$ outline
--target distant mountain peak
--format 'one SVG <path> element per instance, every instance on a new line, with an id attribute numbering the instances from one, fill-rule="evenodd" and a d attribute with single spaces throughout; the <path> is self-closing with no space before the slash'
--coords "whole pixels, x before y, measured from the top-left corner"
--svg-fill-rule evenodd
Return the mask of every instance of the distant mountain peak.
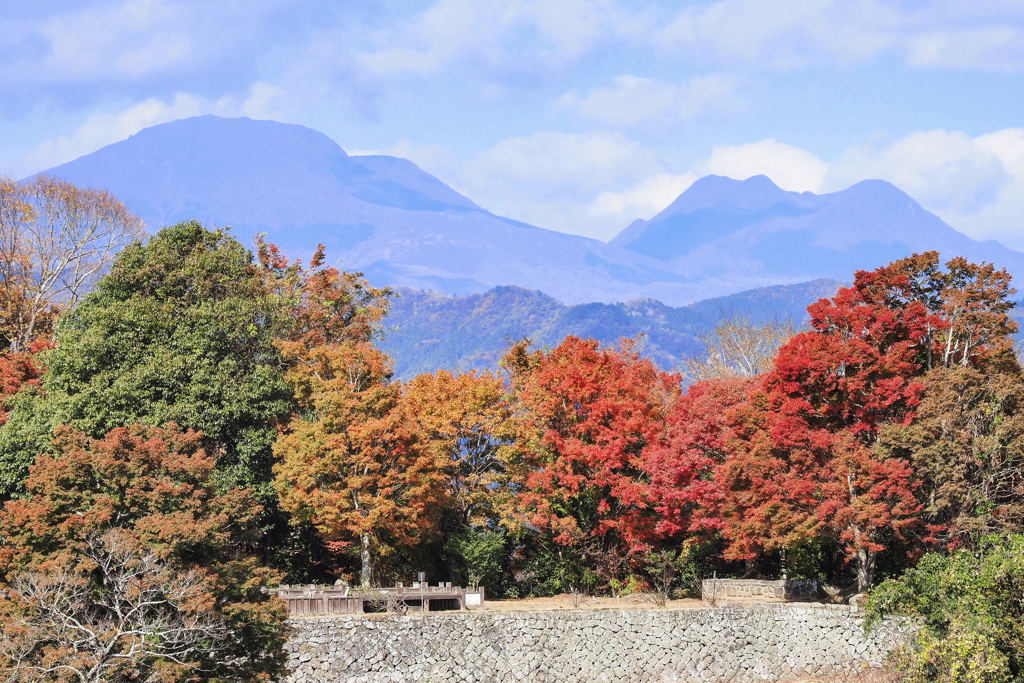
<path id="1" fill-rule="evenodd" d="M 901 207 L 922 212 L 926 212 L 915 200 L 902 190 L 888 181 L 877 179 L 869 179 L 858 182 L 845 190 L 822 196 L 854 202 L 870 202 L 875 204 Z"/>
<path id="2" fill-rule="evenodd" d="M 742 181 L 719 176 L 701 177 L 666 208 L 649 220 L 636 220 L 612 240 L 611 244 L 692 272 L 695 277 L 728 278 L 741 273 L 769 278 L 811 279 L 815 277 L 848 278 L 854 270 L 874 268 L 914 252 L 937 250 L 946 258 L 961 255 L 976 261 L 988 261 L 1024 274 L 1024 255 L 992 242 L 977 242 L 954 230 L 896 186 L 881 179 L 864 180 L 848 188 L 827 194 L 799 193 L 781 189 L 765 176 L 755 176 Z"/>
<path id="3" fill-rule="evenodd" d="M 765 175 L 756 175 L 742 181 L 719 175 L 708 175 L 697 180 L 663 211 L 651 220 L 657 220 L 661 216 L 712 208 L 726 204 L 738 209 L 754 209 L 774 204 L 785 199 L 790 193 L 780 188 Z"/>
<path id="4" fill-rule="evenodd" d="M 1024 255 L 993 243 L 978 243 L 958 233 L 887 182 L 870 180 L 828 195 L 784 191 L 764 175 L 738 180 L 716 175 L 699 179 L 654 219 L 637 221 L 608 244 L 589 238 L 550 231 L 491 214 L 410 161 L 383 155 L 351 156 L 326 135 L 302 126 L 242 118 L 201 116 L 158 125 L 47 172 L 80 185 L 107 189 L 142 217 L 152 230 L 192 217 L 210 225 L 230 225 L 244 242 L 259 231 L 294 257 L 307 257 L 319 241 L 347 268 L 364 272 L 373 284 L 411 287 L 463 294 L 483 292 L 499 285 L 518 285 L 573 304 L 650 297 L 674 306 L 745 289 L 824 278 L 848 279 L 856 269 L 871 269 L 916 251 L 930 250 L 992 262 L 1024 274 Z M 499 296 L 525 296 L 520 290 L 498 290 Z M 495 299 L 495 310 L 509 305 Z"/>
<path id="5" fill-rule="evenodd" d="M 350 156 L 328 136 L 304 126 L 269 121 L 206 115 L 177 120 L 147 128 L 130 137 L 47 172 L 74 182 L 109 189 L 154 228 L 192 217 L 211 224 L 231 224 L 241 232 L 267 232 L 285 244 L 296 246 L 288 237 L 297 230 L 322 231 L 328 225 L 330 233 L 310 240 L 349 246 L 372 234 L 373 217 L 381 208 L 411 211 L 483 211 L 479 206 L 407 160 L 383 155 Z"/>
<path id="6" fill-rule="evenodd" d="M 123 144 L 129 140 L 145 144 L 188 146 L 192 144 L 203 146 L 216 146 L 235 150 L 265 153 L 268 146 L 278 152 L 283 145 L 288 145 L 293 151 L 306 152 L 313 150 L 332 155 L 348 156 L 344 149 L 328 136 L 305 126 L 243 117 L 223 117 L 207 114 L 163 123 L 147 128 L 112 146 Z"/>

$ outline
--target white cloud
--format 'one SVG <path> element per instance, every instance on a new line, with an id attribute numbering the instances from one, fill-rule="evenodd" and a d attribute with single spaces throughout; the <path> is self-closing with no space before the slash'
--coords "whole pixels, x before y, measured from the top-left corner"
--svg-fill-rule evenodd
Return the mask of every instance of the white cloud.
<path id="1" fill-rule="evenodd" d="M 782 3 L 766 3 L 759 0 L 722 0 L 707 6 L 689 6 L 681 10 L 655 34 L 657 42 L 667 48 L 684 50 L 719 62 L 736 63 L 773 68 L 791 68 L 811 65 L 821 57 L 845 63 L 859 62 L 876 56 L 892 45 L 899 20 L 897 12 L 886 5 L 865 0 L 792 0 Z"/>
<path id="2" fill-rule="evenodd" d="M 829 185 L 838 188 L 867 177 L 879 177 L 890 181 L 936 211 L 952 210 L 961 213 L 971 213 L 992 202 L 1002 187 L 1010 178 L 1009 173 L 990 142 L 984 139 L 974 139 L 962 132 L 941 130 L 914 133 L 883 147 L 854 147 L 848 150 L 833 164 L 829 174 Z"/>
<path id="3" fill-rule="evenodd" d="M 907 59 L 911 66 L 928 69 L 945 68 L 982 70 L 1018 70 L 1024 67 L 1024 49 L 1020 46 L 1024 38 L 1024 32 L 1018 27 L 995 25 L 976 28 L 936 30 L 910 36 L 907 47 Z"/>
<path id="4" fill-rule="evenodd" d="M 358 62 L 377 76 L 393 76 L 435 74 L 456 65 L 493 73 L 533 71 L 538 69 L 557 70 L 578 60 L 603 44 L 629 34 L 641 35 L 646 28 L 643 12 L 628 11 L 615 0 L 472 0 L 439 0 L 422 12 L 371 34 L 359 50 Z"/>
<path id="5" fill-rule="evenodd" d="M 265 27 L 272 24 L 274 15 L 295 0 L 225 0 L 215 3 L 195 0 L 93 0 L 85 3 L 57 3 L 45 8 L 35 20 L 4 20 L 5 27 L 22 41 L 35 46 L 36 53 L 7 64 L 0 76 L 0 82 L 42 84 L 109 82 L 135 82 L 168 73 L 207 72 L 223 61 L 252 57 L 251 46 L 258 43 Z"/>
<path id="6" fill-rule="evenodd" d="M 276 118 L 281 114 L 278 105 L 282 93 L 270 84 L 256 82 L 242 96 L 226 96 L 214 101 L 189 93 L 178 93 L 169 99 L 151 98 L 117 111 L 102 111 L 91 114 L 70 134 L 42 142 L 18 163 L 17 175 L 27 175 L 67 162 L 104 146 L 124 139 L 147 127 L 174 120 L 205 114 L 215 114 L 225 116 L 246 116 L 259 119 Z"/>
<path id="7" fill-rule="evenodd" d="M 699 177 L 694 173 L 687 173 L 680 175 L 662 173 L 647 179 L 625 192 L 601 192 L 590 207 L 591 215 L 603 217 L 614 217 L 620 220 L 620 227 L 637 218 L 648 218 L 658 213 L 666 207 L 691 185 Z"/>
<path id="8" fill-rule="evenodd" d="M 793 191 L 819 191 L 828 171 L 828 164 L 806 150 L 783 143 L 773 139 L 753 143 L 714 147 L 708 160 L 698 167 L 701 175 L 714 174 L 743 179 L 762 174 L 768 176 L 781 188 Z"/>
<path id="9" fill-rule="evenodd" d="M 115 74 L 134 77 L 168 65 L 189 56 L 191 44 L 187 34 L 179 29 L 179 11 L 170 4 L 159 0 L 141 0 L 134 2 L 124 2 L 100 11 L 90 7 L 88 11 L 68 13 L 53 17 L 43 25 L 40 32 L 50 42 L 50 53 L 45 61 L 53 71 L 79 77 L 92 72 L 109 69 Z"/>
<path id="10" fill-rule="evenodd" d="M 574 134 L 555 132 L 541 132 L 528 136 L 505 139 L 480 155 L 470 166 L 470 175 L 481 174 L 493 179 L 510 180 L 532 184 L 540 188 L 562 188 L 571 187 L 589 191 L 635 180 L 651 170 L 661 166 L 656 154 L 618 133 L 599 131 L 594 133 Z"/>
<path id="11" fill-rule="evenodd" d="M 493 212 L 548 228 L 603 238 L 611 237 L 621 226 L 621 216 L 611 212 L 592 211 L 592 206 L 599 193 L 627 191 L 646 179 L 664 172 L 665 164 L 657 153 L 615 132 L 599 131 L 582 134 L 544 132 L 504 140 L 465 164 L 452 183 L 457 189 Z"/>
<path id="12" fill-rule="evenodd" d="M 822 60 L 837 64 L 858 64 L 890 55 L 901 57 L 912 67 L 970 69 L 989 71 L 1024 69 L 1024 3 L 1001 1 L 966 3 L 961 0 L 943 0 L 926 3 L 895 3 L 882 0 L 792 0 L 770 3 L 759 0 L 721 0 L 710 5 L 689 5 L 671 15 L 654 33 L 656 43 L 669 50 L 680 50 L 717 63 L 744 64 L 758 68 L 799 68 L 819 66 Z"/>
<path id="13" fill-rule="evenodd" d="M 611 125 L 628 127 L 640 124 L 670 122 L 688 120 L 709 112 L 729 108 L 735 101 L 739 82 L 737 78 L 720 74 L 707 74 L 676 84 L 661 80 L 625 75 L 614 78 L 610 87 L 596 88 L 583 96 L 574 91 L 562 96 L 556 104 L 560 107 L 573 111 L 586 118 Z"/>
<path id="14" fill-rule="evenodd" d="M 1024 130 L 1015 128 L 973 137 L 961 131 L 936 130 L 916 132 L 885 145 L 851 147 L 831 165 L 826 185 L 831 189 L 838 189 L 864 178 L 881 178 L 892 182 L 957 229 L 979 239 L 996 238 L 1015 248 L 1024 249 L 1024 224 L 1020 221 L 1024 211 Z"/>

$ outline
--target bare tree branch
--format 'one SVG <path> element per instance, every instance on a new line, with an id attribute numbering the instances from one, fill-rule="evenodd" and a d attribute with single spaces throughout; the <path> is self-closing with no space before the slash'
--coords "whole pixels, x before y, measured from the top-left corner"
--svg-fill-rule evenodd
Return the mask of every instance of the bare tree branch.
<path id="1" fill-rule="evenodd" d="M 199 570 L 180 571 L 171 567 L 151 551 L 138 545 L 123 530 L 113 530 L 90 540 L 75 564 L 48 571 L 31 571 L 16 576 L 11 580 L 8 613 L 0 640 L 0 675 L 5 683 L 27 683 L 31 681 L 80 681 L 89 683 L 114 680 L 156 681 L 158 663 L 160 680 L 178 680 L 166 678 L 170 670 L 178 669 L 182 676 L 197 673 L 200 659 L 206 659 L 229 639 L 229 633 L 212 609 L 214 601 L 208 577 Z"/>
<path id="2" fill-rule="evenodd" d="M 0 177 L 0 333 L 9 340 L 12 350 L 21 351 L 54 315 L 58 306 L 69 307 L 110 263 L 119 249 L 144 235 L 142 221 L 106 191 L 77 188 L 68 182 L 38 175 L 32 180 L 20 182 Z"/>
<path id="3" fill-rule="evenodd" d="M 690 382 L 723 378 L 748 378 L 768 371 L 778 350 L 797 330 L 791 322 L 776 322 L 754 323 L 743 317 L 726 317 L 718 325 L 713 332 L 700 338 L 707 348 L 705 357 L 690 359 L 683 373 Z"/>

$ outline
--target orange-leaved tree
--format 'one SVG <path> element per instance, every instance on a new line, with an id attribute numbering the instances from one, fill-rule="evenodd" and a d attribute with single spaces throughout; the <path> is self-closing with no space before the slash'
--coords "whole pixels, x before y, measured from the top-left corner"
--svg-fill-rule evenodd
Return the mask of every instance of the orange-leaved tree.
<path id="1" fill-rule="evenodd" d="M 401 404 L 415 434 L 421 450 L 430 454 L 442 469 L 446 482 L 446 498 L 453 528 L 466 527 L 483 528 L 501 519 L 508 512 L 509 496 L 509 473 L 502 446 L 506 439 L 510 412 L 503 380 L 494 374 L 473 372 L 458 374 L 439 369 L 436 373 L 419 375 L 402 386 Z"/>
<path id="2" fill-rule="evenodd" d="M 513 474 L 506 459 L 510 411 L 503 379 L 493 374 L 472 372 L 457 374 L 441 370 L 420 375 L 402 385 L 401 408 L 413 431 L 422 452 L 431 456 L 442 474 L 444 485 L 444 506 L 437 523 L 444 558 L 451 576 L 460 576 L 470 585 L 486 584 L 489 590 L 498 592 L 502 574 L 507 567 L 507 539 L 508 521 L 514 514 Z"/>
<path id="3" fill-rule="evenodd" d="M 286 261 L 273 246 L 258 242 L 258 255 L 271 288 L 291 310 L 292 328 L 277 344 L 290 366 L 286 375 L 301 409 L 289 421 L 273 449 L 278 460 L 274 481 L 283 506 L 299 522 L 310 522 L 333 548 L 355 552 L 359 559 L 361 583 L 373 583 L 375 562 L 400 547 L 414 545 L 433 531 L 433 514 L 442 495 L 442 475 L 433 455 L 420 450 L 399 405 L 399 385 L 391 382 L 391 361 L 374 343 L 379 323 L 387 311 L 389 290 L 369 287 L 358 273 L 346 273 L 324 264 L 324 249 L 319 247 L 308 267 Z"/>
<path id="4" fill-rule="evenodd" d="M 114 430 L 97 440 L 65 426 L 57 432 L 52 453 L 40 455 L 30 470 L 24 498 L 8 501 L 0 514 L 0 574 L 13 590 L 13 601 L 4 606 L 3 667 L 28 680 L 73 680 L 58 674 L 72 661 L 83 680 L 140 680 L 160 674 L 160 680 L 267 680 L 281 672 L 286 613 L 282 603 L 265 592 L 280 579 L 247 552 L 258 538 L 255 520 L 259 510 L 249 489 L 217 490 L 214 458 L 203 451 L 199 433 L 139 425 Z M 138 590 L 150 596 L 140 602 Z"/>
<path id="5" fill-rule="evenodd" d="M 390 383 L 390 359 L 369 342 L 350 342 L 302 350 L 295 358 L 297 364 L 288 372 L 306 412 L 292 420 L 274 447 L 279 460 L 275 482 L 283 506 L 299 519 L 312 522 L 324 539 L 340 550 L 354 550 L 359 556 L 361 582 L 367 586 L 375 580 L 374 563 L 396 549 L 417 544 L 434 531 L 434 517 L 443 494 L 443 471 L 433 454 L 421 451 L 398 405 L 399 385 Z"/>

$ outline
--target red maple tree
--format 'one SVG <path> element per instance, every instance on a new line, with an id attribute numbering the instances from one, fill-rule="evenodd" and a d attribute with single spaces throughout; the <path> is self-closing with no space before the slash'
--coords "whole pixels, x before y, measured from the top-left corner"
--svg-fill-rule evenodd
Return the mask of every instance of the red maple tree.
<path id="1" fill-rule="evenodd" d="M 511 372 L 516 405 L 517 444 L 526 472 L 519 498 L 526 523 L 540 530 L 560 546 L 575 548 L 598 573 L 607 578 L 620 578 L 635 552 L 647 548 L 655 537 L 656 521 L 645 450 L 658 439 L 669 402 L 678 385 L 678 378 L 659 371 L 652 363 L 641 358 L 628 342 L 620 349 L 601 348 L 596 341 L 569 337 L 549 352 L 530 351 L 521 343 L 507 353 L 504 363 Z"/>

